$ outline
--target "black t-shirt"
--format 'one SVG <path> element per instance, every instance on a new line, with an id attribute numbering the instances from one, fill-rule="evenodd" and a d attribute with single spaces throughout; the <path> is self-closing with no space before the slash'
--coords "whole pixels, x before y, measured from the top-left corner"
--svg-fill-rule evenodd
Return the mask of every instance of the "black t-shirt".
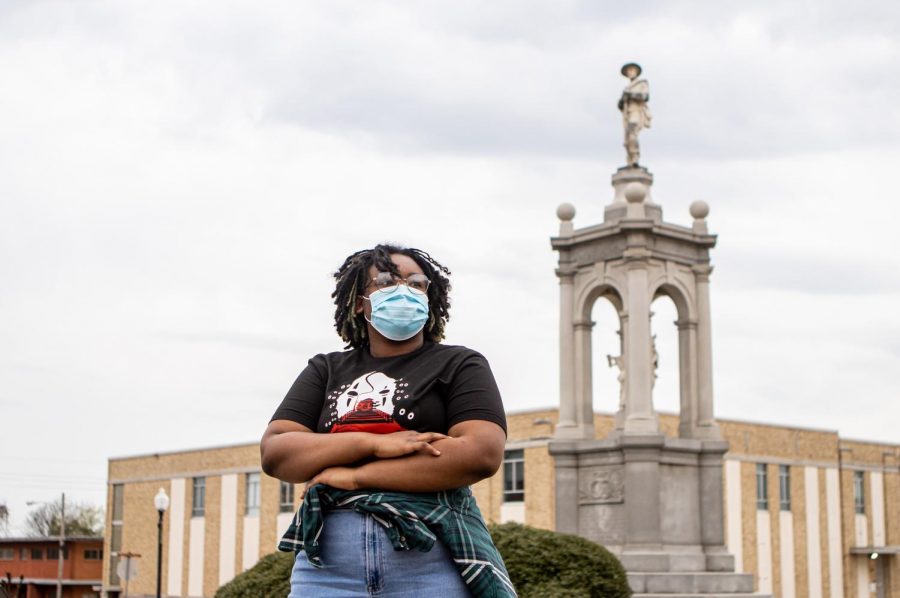
<path id="1" fill-rule="evenodd" d="M 271 419 L 292 420 L 320 433 L 355 431 L 387 433 L 403 430 L 446 433 L 454 424 L 469 420 L 484 420 L 496 423 L 506 431 L 505 415 L 498 388 L 486 359 L 480 354 L 465 347 L 439 344 L 426 341 L 423 346 L 410 353 L 392 357 L 376 358 L 371 356 L 367 348 L 316 355 L 299 375 Z"/>

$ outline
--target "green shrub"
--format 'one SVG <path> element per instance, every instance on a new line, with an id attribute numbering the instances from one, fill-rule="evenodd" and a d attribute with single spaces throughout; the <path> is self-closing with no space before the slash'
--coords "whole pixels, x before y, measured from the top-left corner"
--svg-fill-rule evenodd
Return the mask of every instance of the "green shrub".
<path id="1" fill-rule="evenodd" d="M 533 528 L 513 523 L 489 526 L 493 539 L 503 558 L 520 598 L 629 598 L 631 593 L 624 570 L 614 555 L 601 546 L 580 537 Z M 254 567 L 240 574 L 217 591 L 214 598 L 284 598 L 288 595 L 290 575 L 293 564 L 293 553 L 276 552 L 263 557 Z"/>
<path id="2" fill-rule="evenodd" d="M 514 523 L 489 526 L 494 541 L 503 558 L 520 598 L 630 598 L 631 591 L 624 569 L 616 557 L 602 546 L 577 536 L 542 530 Z"/>
<path id="3" fill-rule="evenodd" d="M 264 557 L 251 568 L 240 574 L 217 590 L 214 598 L 286 598 L 290 590 L 290 577 L 294 559 L 294 553 L 275 552 Z"/>

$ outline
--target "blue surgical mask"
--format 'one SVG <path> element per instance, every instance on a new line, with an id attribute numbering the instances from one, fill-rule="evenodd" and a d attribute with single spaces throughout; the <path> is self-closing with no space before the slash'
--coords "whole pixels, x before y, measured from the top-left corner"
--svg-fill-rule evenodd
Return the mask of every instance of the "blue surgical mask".
<path id="1" fill-rule="evenodd" d="M 371 304 L 371 319 L 366 318 L 378 332 L 388 339 L 396 341 L 402 341 L 410 339 L 422 330 L 429 317 L 428 299 L 426 295 L 412 292 L 405 284 L 400 284 L 395 288 L 378 290 L 371 293 L 367 298 Z"/>

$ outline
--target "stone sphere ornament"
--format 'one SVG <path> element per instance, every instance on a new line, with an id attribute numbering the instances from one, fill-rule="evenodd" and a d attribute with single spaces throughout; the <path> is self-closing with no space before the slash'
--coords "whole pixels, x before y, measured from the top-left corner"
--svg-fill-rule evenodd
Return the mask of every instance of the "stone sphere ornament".
<path id="1" fill-rule="evenodd" d="M 560 220 L 566 222 L 571 221 L 575 218 L 576 211 L 575 207 L 570 203 L 566 202 L 559 205 L 557 209 L 557 215 Z"/>
<path id="2" fill-rule="evenodd" d="M 626 185 L 624 192 L 625 199 L 630 203 L 639 203 L 643 202 L 647 194 L 647 189 L 643 184 L 636 182 L 631 182 Z"/>
<path id="3" fill-rule="evenodd" d="M 709 212 L 709 206 L 706 202 L 701 200 L 697 200 L 690 204 L 689 209 L 691 216 L 698 220 L 704 219 L 708 216 Z"/>

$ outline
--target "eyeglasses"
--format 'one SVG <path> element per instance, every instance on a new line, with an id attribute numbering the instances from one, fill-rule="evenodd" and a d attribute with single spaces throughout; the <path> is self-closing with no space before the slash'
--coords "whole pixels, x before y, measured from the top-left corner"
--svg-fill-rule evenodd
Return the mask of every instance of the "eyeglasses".
<path id="1" fill-rule="evenodd" d="M 394 275 L 389 272 L 379 272 L 376 276 L 372 278 L 370 283 L 378 290 L 390 293 L 396 291 L 400 284 L 406 285 L 412 293 L 423 295 L 426 294 L 431 281 L 423 274 L 411 274 L 405 279 L 399 277 Z"/>

